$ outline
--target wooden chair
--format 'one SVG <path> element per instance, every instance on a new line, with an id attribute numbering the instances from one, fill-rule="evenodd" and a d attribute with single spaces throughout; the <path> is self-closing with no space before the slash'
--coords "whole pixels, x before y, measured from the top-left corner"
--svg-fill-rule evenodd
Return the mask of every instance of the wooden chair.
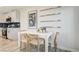
<path id="1" fill-rule="evenodd" d="M 56 32 L 54 39 L 54 48 L 56 53 L 57 49 L 57 45 L 58 45 L 57 41 L 59 38 L 58 39 L 59 33 L 60 32 Z"/>
<path id="2" fill-rule="evenodd" d="M 45 42 L 43 38 L 39 38 L 38 35 L 32 34 L 26 34 L 28 33 L 21 35 L 20 48 L 21 49 L 25 48 L 27 51 L 27 52 L 31 52 L 31 48 L 30 44 L 34 45 L 33 46 L 37 46 L 38 52 L 40 48 L 41 43 L 42 44 L 45 44 Z M 35 48 L 36 47 L 34 47 L 34 48 Z"/>
<path id="3" fill-rule="evenodd" d="M 24 51 L 22 50 L 24 49 L 28 51 L 30 50 L 27 48 L 28 46 L 29 41 L 28 43 L 28 37 L 26 33 L 25 34 L 21 34 L 20 46 L 20 50 Z"/>
<path id="4" fill-rule="evenodd" d="M 30 37 L 28 37 L 29 39 L 29 44 L 33 45 L 35 50 L 36 46 L 37 46 L 38 52 L 40 51 L 40 45 L 43 45 L 41 44 L 45 45 L 45 40 L 42 38 L 38 37 L 38 35 L 32 34 L 27 35 Z M 44 47 L 45 47 L 45 46 L 44 45 Z M 31 52 L 31 49 L 30 50 Z"/>
<path id="5" fill-rule="evenodd" d="M 20 50 L 30 52 L 31 51 L 30 48 L 29 43 L 31 40 L 30 36 L 26 33 L 25 34 L 21 34 L 20 46 Z"/>

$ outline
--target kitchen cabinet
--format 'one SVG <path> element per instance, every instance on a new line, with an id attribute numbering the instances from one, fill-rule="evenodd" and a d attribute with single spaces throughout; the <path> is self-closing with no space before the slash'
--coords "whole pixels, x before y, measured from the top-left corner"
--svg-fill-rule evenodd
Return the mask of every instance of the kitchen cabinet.
<path id="1" fill-rule="evenodd" d="M 8 39 L 17 40 L 18 40 L 18 33 L 20 30 L 20 28 L 7 28 L 7 35 Z"/>
<path id="2" fill-rule="evenodd" d="M 2 36 L 2 28 L 0 28 L 0 36 Z"/>

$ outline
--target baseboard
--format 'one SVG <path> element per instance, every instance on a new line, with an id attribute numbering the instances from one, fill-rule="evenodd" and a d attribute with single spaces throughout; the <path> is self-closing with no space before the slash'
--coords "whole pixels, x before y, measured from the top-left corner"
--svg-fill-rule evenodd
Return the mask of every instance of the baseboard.
<path id="1" fill-rule="evenodd" d="M 75 52 L 79 52 L 79 50 L 69 48 L 63 47 L 58 47 L 58 48 L 70 51 Z"/>

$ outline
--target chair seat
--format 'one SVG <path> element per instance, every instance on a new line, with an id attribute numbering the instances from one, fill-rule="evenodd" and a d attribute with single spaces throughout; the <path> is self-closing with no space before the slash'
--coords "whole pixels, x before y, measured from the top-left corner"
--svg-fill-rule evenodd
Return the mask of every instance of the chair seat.
<path id="1" fill-rule="evenodd" d="M 30 41 L 30 44 L 37 45 L 38 45 L 38 40 L 34 39 Z M 39 38 L 39 42 L 40 46 L 42 44 L 44 44 L 44 39 L 43 38 Z"/>
<path id="2" fill-rule="evenodd" d="M 27 40 L 20 40 L 23 42 L 27 43 Z"/>

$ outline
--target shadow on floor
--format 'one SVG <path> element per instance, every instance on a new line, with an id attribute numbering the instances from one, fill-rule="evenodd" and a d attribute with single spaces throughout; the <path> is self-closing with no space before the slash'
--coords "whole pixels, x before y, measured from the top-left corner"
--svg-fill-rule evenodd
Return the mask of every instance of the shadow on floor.
<path id="1" fill-rule="evenodd" d="M 38 52 L 38 50 L 37 46 L 30 45 L 30 49 L 32 50 L 28 51 L 27 50 L 27 48 L 20 49 L 21 52 L 34 52 Z M 52 47 L 52 49 L 49 45 L 48 49 L 49 47 L 48 51 L 51 52 L 71 52 L 71 51 L 60 49 L 58 47 L 56 51 L 54 50 L 56 49 Z M 40 52 L 45 52 L 45 48 L 44 45 L 40 45 L 39 53 Z"/>

